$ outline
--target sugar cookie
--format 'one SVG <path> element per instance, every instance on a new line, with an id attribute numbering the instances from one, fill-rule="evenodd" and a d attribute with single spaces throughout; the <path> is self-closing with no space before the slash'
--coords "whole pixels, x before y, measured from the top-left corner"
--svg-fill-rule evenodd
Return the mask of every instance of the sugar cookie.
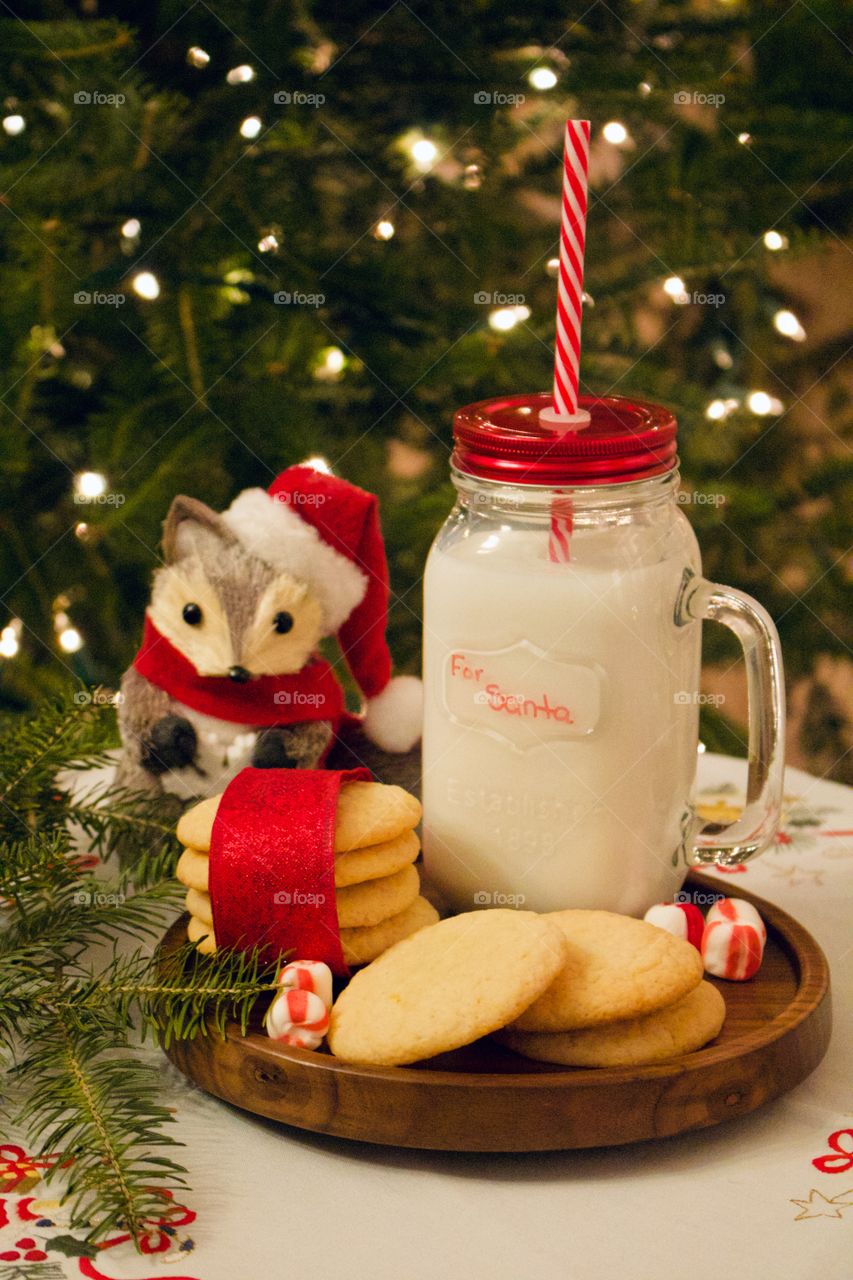
<path id="1" fill-rule="evenodd" d="M 369 927 L 397 914 L 410 905 L 419 896 L 420 888 L 419 874 L 413 866 L 407 865 L 393 875 L 339 889 L 335 894 L 339 928 Z"/>
<path id="2" fill-rule="evenodd" d="M 208 855 L 192 848 L 186 848 L 179 859 L 176 867 L 175 874 L 178 880 L 189 888 L 202 892 L 208 892 L 209 886 L 209 859 Z"/>
<path id="3" fill-rule="evenodd" d="M 412 795 L 401 787 L 373 782 L 353 782 L 342 786 L 339 794 L 334 841 L 335 853 L 341 853 L 386 842 L 417 825 L 422 815 L 421 803 Z"/>
<path id="4" fill-rule="evenodd" d="M 418 897 L 412 904 L 398 914 L 388 918 L 373 926 L 357 928 L 344 928 L 340 931 L 344 957 L 347 964 L 353 967 L 371 962 L 392 946 L 423 928 L 438 923 L 440 915 L 424 897 Z"/>
<path id="5" fill-rule="evenodd" d="M 341 853 L 387 842 L 416 826 L 422 815 L 421 803 L 402 787 L 374 782 L 344 783 L 339 792 L 334 841 L 334 852 Z M 203 853 L 209 852 L 213 825 L 222 796 L 221 794 L 203 800 L 181 816 L 177 826 L 177 837 L 182 844 Z"/>
<path id="6" fill-rule="evenodd" d="M 212 928 L 213 923 L 212 908 L 209 893 L 189 888 L 185 897 L 186 908 L 189 913 Z"/>
<path id="7" fill-rule="evenodd" d="M 335 857 L 334 874 L 336 887 L 345 887 L 391 875 L 417 860 L 420 849 L 420 842 L 414 830 L 408 830 L 389 841 L 339 854 Z"/>
<path id="8" fill-rule="evenodd" d="M 187 936 L 190 941 L 196 944 L 196 948 L 202 955 L 209 955 L 214 953 L 216 949 L 216 941 L 212 926 L 191 915 L 187 925 Z"/>
<path id="9" fill-rule="evenodd" d="M 184 845 L 204 853 L 209 852 L 213 824 L 222 797 L 222 793 L 205 799 L 188 810 L 180 817 L 176 830 L 178 840 Z"/>
<path id="10" fill-rule="evenodd" d="M 568 1032 L 537 1033 L 512 1030 L 499 1031 L 496 1036 L 500 1042 L 525 1057 L 575 1067 L 635 1067 L 663 1061 L 695 1051 L 717 1036 L 725 1019 L 725 1002 L 717 989 L 709 982 L 702 982 L 683 998 L 664 1008 L 641 1017 Z"/>
<path id="11" fill-rule="evenodd" d="M 605 911 L 573 909 L 548 914 L 545 918 L 561 930 L 567 942 L 567 960 L 551 987 L 514 1022 L 515 1030 L 557 1032 L 604 1024 L 645 1015 L 680 1000 L 703 980 L 703 966 L 700 954 L 692 945 L 647 922 Z"/>
<path id="12" fill-rule="evenodd" d="M 416 1062 L 469 1043 L 513 1020 L 547 987 L 565 963 L 565 945 L 561 931 L 548 917 L 505 908 L 463 914 L 421 930 L 393 947 L 354 976 L 333 1007 L 328 1043 L 333 1053 L 351 1062 L 388 1066 Z"/>

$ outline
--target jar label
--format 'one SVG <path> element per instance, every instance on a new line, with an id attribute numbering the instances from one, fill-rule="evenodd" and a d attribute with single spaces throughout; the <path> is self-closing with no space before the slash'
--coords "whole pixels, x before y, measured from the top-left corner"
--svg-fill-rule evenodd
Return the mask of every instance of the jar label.
<path id="1" fill-rule="evenodd" d="M 507 743 L 517 750 L 524 751 L 546 741 L 585 737 L 594 731 L 601 715 L 603 672 L 595 665 L 555 658 L 525 640 L 506 648 L 493 650 L 453 649 L 444 660 L 443 694 L 446 713 L 453 722 L 488 734 Z"/>

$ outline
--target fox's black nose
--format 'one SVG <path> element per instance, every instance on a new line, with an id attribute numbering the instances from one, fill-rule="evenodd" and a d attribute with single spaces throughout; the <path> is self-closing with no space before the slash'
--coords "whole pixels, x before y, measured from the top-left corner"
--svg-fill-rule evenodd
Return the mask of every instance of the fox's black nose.
<path id="1" fill-rule="evenodd" d="M 251 676 L 249 671 L 241 665 L 234 665 L 229 670 L 229 677 L 234 681 L 238 683 L 244 683 L 250 680 Z"/>

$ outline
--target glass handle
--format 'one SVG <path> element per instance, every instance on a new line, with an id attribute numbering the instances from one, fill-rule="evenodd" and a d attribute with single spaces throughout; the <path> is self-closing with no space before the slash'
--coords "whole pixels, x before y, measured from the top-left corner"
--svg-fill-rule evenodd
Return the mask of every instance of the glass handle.
<path id="1" fill-rule="evenodd" d="M 746 666 L 748 698 L 748 775 L 745 807 L 740 817 L 732 824 L 706 823 L 694 837 L 692 852 L 687 855 L 691 865 L 736 866 L 761 853 L 775 837 L 779 822 L 783 797 L 785 726 L 785 690 L 781 650 L 777 630 L 767 611 L 755 600 L 738 590 L 705 581 L 687 570 L 676 609 L 676 623 L 681 626 L 691 621 L 712 620 L 732 629 L 742 646 Z"/>

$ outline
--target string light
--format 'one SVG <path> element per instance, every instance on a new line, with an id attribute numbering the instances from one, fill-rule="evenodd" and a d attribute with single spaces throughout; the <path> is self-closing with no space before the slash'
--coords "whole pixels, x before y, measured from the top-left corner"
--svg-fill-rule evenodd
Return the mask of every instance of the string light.
<path id="1" fill-rule="evenodd" d="M 737 141 L 742 145 L 749 145 L 752 141 L 752 135 L 748 132 L 744 131 L 737 134 Z"/>
<path id="2" fill-rule="evenodd" d="M 89 523 L 80 521 L 75 526 L 75 535 L 82 541 L 86 540 L 90 531 Z"/>
<path id="3" fill-rule="evenodd" d="M 17 136 L 25 130 L 26 126 L 26 122 L 23 116 L 19 114 L 11 114 L 4 117 L 2 121 L 2 126 L 7 135 L 12 136 Z"/>
<path id="4" fill-rule="evenodd" d="M 482 169 L 480 164 L 472 163 L 465 166 L 463 173 L 463 186 L 468 190 L 476 190 L 482 185 L 483 177 Z"/>
<path id="5" fill-rule="evenodd" d="M 306 459 L 301 465 L 312 469 L 323 474 L 330 475 L 334 474 L 332 467 L 328 460 L 319 455 L 315 455 Z"/>
<path id="6" fill-rule="evenodd" d="M 229 70 L 226 75 L 226 80 L 229 85 L 236 85 L 251 82 L 255 77 L 255 72 L 254 68 L 247 64 L 242 64 Z"/>
<path id="7" fill-rule="evenodd" d="M 343 350 L 335 346 L 331 346 L 323 349 L 320 353 L 320 362 L 313 372 L 316 379 L 323 381 L 335 381 L 341 376 L 346 364 L 346 358 Z"/>
<path id="8" fill-rule="evenodd" d="M 378 222 L 373 231 L 374 238 L 381 241 L 389 241 L 395 234 L 396 228 L 391 221 L 384 219 Z"/>
<path id="9" fill-rule="evenodd" d="M 739 407 L 740 401 L 733 398 L 715 399 L 708 404 L 705 411 L 705 415 L 709 420 L 714 421 L 724 420 L 726 418 Z"/>
<path id="10" fill-rule="evenodd" d="M 68 626 L 58 632 L 58 644 L 63 651 L 70 654 L 79 651 L 83 646 L 83 639 L 80 633 L 75 627 Z"/>
<path id="11" fill-rule="evenodd" d="M 141 224 L 139 220 L 135 218 L 131 218 L 124 222 L 121 228 L 121 235 L 127 239 L 135 239 L 140 235 L 141 229 Z"/>
<path id="12" fill-rule="evenodd" d="M 262 253 L 272 252 L 278 249 L 279 242 L 275 234 L 270 233 L 263 236 L 258 243 L 258 250 Z"/>
<path id="13" fill-rule="evenodd" d="M 782 250 L 788 247 L 789 242 L 787 237 L 775 230 L 768 230 L 763 237 L 763 242 L 766 248 L 771 251 L 777 251 Z"/>
<path id="14" fill-rule="evenodd" d="M 90 471 L 83 471 L 74 476 L 74 487 L 76 495 L 84 501 L 96 500 L 106 492 L 108 485 L 107 477 L 101 473 Z"/>
<path id="15" fill-rule="evenodd" d="M 602 135 L 607 142 L 613 145 L 620 145 L 626 142 L 629 137 L 628 131 L 624 124 L 618 121 L 610 121 L 603 126 Z"/>
<path id="16" fill-rule="evenodd" d="M 156 276 L 149 271 L 143 271 L 136 274 L 131 281 L 131 287 L 138 296 L 145 300 L 155 300 L 160 294 L 160 285 Z"/>
<path id="17" fill-rule="evenodd" d="M 257 137 L 263 128 L 263 124 L 260 118 L 256 116 L 249 116 L 241 123 L 239 131 L 244 138 L 251 140 Z"/>
<path id="18" fill-rule="evenodd" d="M 662 287 L 665 293 L 678 305 L 684 305 L 690 300 L 686 290 L 686 284 L 682 278 L 674 275 L 667 278 L 663 283 Z"/>
<path id="19" fill-rule="evenodd" d="M 765 416 L 783 413 L 784 404 L 777 398 L 770 395 L 766 391 L 757 390 L 750 393 L 747 399 L 748 408 L 758 416 Z"/>
<path id="20" fill-rule="evenodd" d="M 528 81 L 533 88 L 542 91 L 546 91 L 554 88 L 558 81 L 558 77 L 550 67 L 541 66 L 532 69 L 528 76 Z"/>
<path id="21" fill-rule="evenodd" d="M 210 55 L 202 48 L 198 46 L 193 46 L 188 49 L 186 57 L 188 64 L 197 69 L 203 69 L 207 67 L 210 61 Z"/>
<path id="22" fill-rule="evenodd" d="M 18 653 L 20 646 L 19 639 L 22 628 L 21 619 L 13 618 L 0 632 L 0 657 L 7 658 L 12 658 Z"/>
<path id="23" fill-rule="evenodd" d="M 646 81 L 642 81 L 638 86 L 638 91 L 642 97 L 648 97 L 652 91 L 652 86 Z"/>
<path id="24" fill-rule="evenodd" d="M 490 312 L 488 319 L 489 327 L 498 332 L 507 332 L 515 328 L 517 324 L 529 318 L 531 313 L 529 308 L 523 304 L 510 307 L 500 308 Z"/>
<path id="25" fill-rule="evenodd" d="M 558 275 L 559 269 L 559 258 L 554 257 L 549 259 L 548 259 L 545 265 L 546 274 L 554 279 Z"/>
<path id="26" fill-rule="evenodd" d="M 786 308 L 776 312 L 773 318 L 774 326 L 779 333 L 797 342 L 803 342 L 806 338 L 806 333 L 795 314 Z"/>
<path id="27" fill-rule="evenodd" d="M 410 154 L 419 171 L 426 172 L 430 170 L 438 156 L 438 148 L 432 141 L 426 138 L 419 138 L 410 145 Z"/>

